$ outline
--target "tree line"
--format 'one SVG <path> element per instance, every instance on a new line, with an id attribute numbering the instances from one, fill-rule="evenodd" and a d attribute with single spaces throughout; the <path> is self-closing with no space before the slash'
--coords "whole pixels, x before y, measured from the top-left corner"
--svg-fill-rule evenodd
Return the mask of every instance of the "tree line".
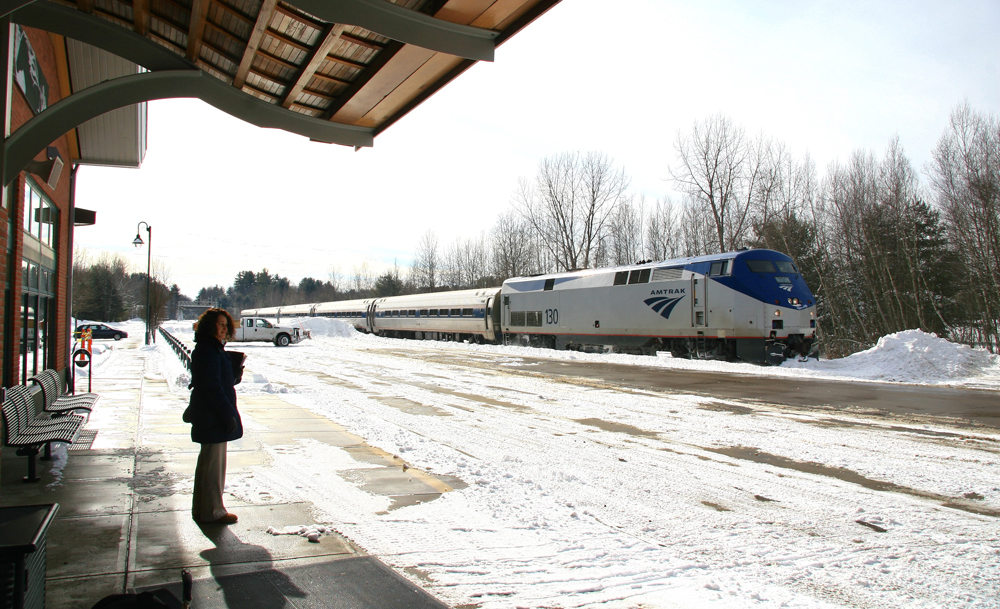
<path id="1" fill-rule="evenodd" d="M 631 192 L 629 175 L 603 152 L 563 153 L 542 159 L 534 176 L 520 179 L 511 204 L 490 229 L 443 245 L 431 229 L 419 236 L 410 268 L 396 266 L 376 277 L 365 262 L 345 277 L 332 270 L 328 282 L 307 278 L 296 287 L 271 278 L 240 306 L 262 306 L 496 286 L 511 277 L 717 253 L 745 248 L 769 248 L 793 257 L 817 299 L 819 340 L 827 355 L 837 357 L 871 347 L 881 336 L 914 327 L 996 352 L 1000 341 L 1000 122 L 994 115 L 976 111 L 966 102 L 956 106 L 927 166 L 918 172 L 894 137 L 881 153 L 856 149 L 848 160 L 831 162 L 822 176 L 808 155 L 797 157 L 782 143 L 763 134 L 751 135 L 725 115 L 713 115 L 678 133 L 673 143 L 674 161 L 666 168 L 681 198 L 650 201 Z M 230 291 L 248 295 L 239 277 Z"/>
<path id="2" fill-rule="evenodd" d="M 916 328 L 997 352 L 1000 342 L 1000 123 L 996 116 L 974 110 L 966 101 L 955 108 L 927 166 L 918 171 L 894 137 L 883 151 L 857 150 L 845 161 L 834 161 L 822 175 L 808 155 L 797 157 L 783 143 L 763 134 L 751 135 L 725 115 L 710 116 L 677 133 L 673 143 L 674 159 L 666 168 L 680 198 L 651 201 L 630 191 L 630 180 L 625 170 L 602 152 L 569 152 L 542 158 L 534 175 L 520 179 L 509 206 L 488 230 L 443 245 L 431 229 L 419 235 L 411 265 L 374 273 L 366 261 L 343 275 L 334 267 L 326 279 L 305 278 L 296 284 L 267 270 L 239 272 L 232 286 L 203 288 L 197 299 L 234 310 L 315 302 L 497 286 L 512 277 L 718 253 L 746 248 L 771 248 L 794 258 L 817 299 L 819 341 L 828 356 L 837 357 L 870 347 L 885 334 Z"/>
<path id="3" fill-rule="evenodd" d="M 977 112 L 966 102 L 955 108 L 927 166 L 920 173 L 909 160 L 895 136 L 881 153 L 857 149 L 847 161 L 834 161 L 822 176 L 808 155 L 798 158 L 782 143 L 762 134 L 752 136 L 725 115 L 711 116 L 678 133 L 673 144 L 675 158 L 667 169 L 682 199 L 649 201 L 630 193 L 627 174 L 603 153 L 566 153 L 542 159 L 534 176 L 520 180 L 510 210 L 500 216 L 491 231 L 441 248 L 432 232 L 424 233 L 417 245 L 409 285 L 414 292 L 498 285 L 508 277 L 718 253 L 746 248 L 769 248 L 793 257 L 817 299 L 819 340 L 827 355 L 838 357 L 871 347 L 884 334 L 916 328 L 996 352 L 1000 341 L 1000 121 L 992 114 Z"/>
<path id="4" fill-rule="evenodd" d="M 73 314 L 79 320 L 110 322 L 124 321 L 133 318 L 146 318 L 147 292 L 149 300 L 150 327 L 155 329 L 163 320 L 176 318 L 179 305 L 192 299 L 183 295 L 176 284 L 167 285 L 165 267 L 156 263 L 150 274 L 150 281 L 147 288 L 146 273 L 131 272 L 128 260 L 120 255 L 105 254 L 94 260 L 86 253 L 78 250 L 74 257 L 72 288 Z"/>

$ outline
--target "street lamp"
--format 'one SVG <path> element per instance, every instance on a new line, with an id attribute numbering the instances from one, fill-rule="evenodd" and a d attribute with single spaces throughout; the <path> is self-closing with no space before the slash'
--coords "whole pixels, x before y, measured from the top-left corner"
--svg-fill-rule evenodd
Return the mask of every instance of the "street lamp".
<path id="1" fill-rule="evenodd" d="M 141 247 L 144 243 L 140 235 L 140 226 L 146 224 L 147 236 L 149 241 L 148 250 L 147 266 L 146 297 L 146 311 L 145 320 L 146 324 L 145 337 L 145 344 L 149 346 L 151 337 L 150 330 L 150 283 L 151 261 L 151 226 L 143 220 L 137 224 L 137 235 L 133 242 L 136 247 Z"/>

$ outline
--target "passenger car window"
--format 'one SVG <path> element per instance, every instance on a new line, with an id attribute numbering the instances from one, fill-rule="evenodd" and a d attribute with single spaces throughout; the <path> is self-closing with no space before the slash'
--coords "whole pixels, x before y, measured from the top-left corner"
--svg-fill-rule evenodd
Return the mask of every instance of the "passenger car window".
<path id="1" fill-rule="evenodd" d="M 620 271 L 615 274 L 614 282 L 613 285 L 624 285 L 628 283 L 629 271 Z"/>

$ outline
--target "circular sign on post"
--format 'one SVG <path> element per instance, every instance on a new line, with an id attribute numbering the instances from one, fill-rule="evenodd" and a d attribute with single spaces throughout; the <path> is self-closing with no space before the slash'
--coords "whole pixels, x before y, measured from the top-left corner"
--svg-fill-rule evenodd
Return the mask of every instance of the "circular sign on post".
<path id="1" fill-rule="evenodd" d="M 82 367 L 88 366 L 90 362 L 91 356 L 90 352 L 85 349 L 78 349 L 74 354 L 74 360 L 77 366 Z"/>

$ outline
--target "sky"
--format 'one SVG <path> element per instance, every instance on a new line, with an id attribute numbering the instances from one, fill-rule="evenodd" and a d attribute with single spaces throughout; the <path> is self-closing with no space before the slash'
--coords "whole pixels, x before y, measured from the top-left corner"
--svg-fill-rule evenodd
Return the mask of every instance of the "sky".
<path id="1" fill-rule="evenodd" d="M 674 141 L 696 123 L 720 112 L 751 134 L 761 133 L 787 145 L 797 158 L 811 157 L 822 175 L 830 162 L 845 162 L 856 149 L 881 153 L 895 135 L 917 170 L 923 170 L 955 107 L 966 99 L 976 111 L 1000 115 L 1000 4 L 994 0 L 878 2 L 776 2 L 625 0 L 610 5 L 596 0 L 565 0 L 497 49 L 495 63 L 478 63 L 375 139 L 374 147 L 356 151 L 246 124 L 196 100 L 164 100 L 150 103 L 148 151 L 141 169 L 82 167 L 77 178 L 77 206 L 97 211 L 97 225 L 76 230 L 75 244 L 94 258 L 105 252 L 125 254 L 139 272 L 145 267 L 148 250 L 131 246 L 139 221 L 153 225 L 152 261 L 191 298 L 204 286 L 229 286 L 238 271 L 267 269 L 296 282 L 306 276 L 327 280 L 332 272 L 347 277 L 364 261 L 377 274 L 393 266 L 408 267 L 421 236 L 432 229 L 442 247 L 489 232 L 499 214 L 508 210 L 519 179 L 533 177 L 542 158 L 565 152 L 603 151 L 631 177 L 631 192 L 650 201 L 676 195 L 668 168 L 675 162 Z"/>

